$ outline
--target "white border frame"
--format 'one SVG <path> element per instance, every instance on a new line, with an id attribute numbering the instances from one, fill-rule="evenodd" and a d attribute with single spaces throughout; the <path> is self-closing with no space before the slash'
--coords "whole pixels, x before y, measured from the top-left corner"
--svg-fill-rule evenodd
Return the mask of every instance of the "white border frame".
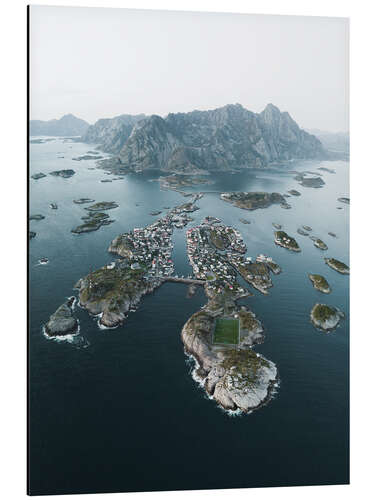
<path id="1" fill-rule="evenodd" d="M 374 248 L 373 209 L 370 204 L 373 198 L 375 165 L 373 157 L 374 129 L 374 91 L 375 87 L 373 58 L 374 38 L 374 9 L 369 1 L 361 0 L 354 2 L 330 0 L 312 0 L 305 2 L 294 0 L 273 1 L 269 0 L 181 0 L 177 3 L 170 0 L 75 1 L 39 0 L 38 5 L 58 5 L 136 8 L 277 14 L 351 17 L 351 197 L 353 202 L 351 224 L 351 383 L 351 486 L 274 488 L 235 490 L 215 490 L 186 492 L 128 493 L 126 498 L 139 500 L 173 498 L 215 499 L 244 498 L 266 499 L 273 498 L 293 500 L 302 496 L 306 499 L 326 499 L 371 498 L 374 493 L 373 462 L 374 436 L 374 405 L 372 396 L 373 358 L 375 338 L 373 322 L 370 314 L 373 308 L 370 289 L 372 261 L 363 261 L 363 252 L 372 257 Z M 2 496 L 8 500 L 24 498 L 26 493 L 26 290 L 26 262 L 26 167 L 26 0 L 10 0 L 2 3 L 1 28 L 0 32 L 2 52 L 1 131 L 3 156 L 2 161 L 2 199 L 3 212 L 11 206 L 9 220 L 3 220 L 1 252 L 3 271 L 1 280 L 2 314 L 0 379 L 2 383 L 0 441 L 2 479 L 0 485 Z M 98 494 L 82 496 L 101 500 L 109 497 Z M 70 495 L 62 498 L 77 498 Z"/>

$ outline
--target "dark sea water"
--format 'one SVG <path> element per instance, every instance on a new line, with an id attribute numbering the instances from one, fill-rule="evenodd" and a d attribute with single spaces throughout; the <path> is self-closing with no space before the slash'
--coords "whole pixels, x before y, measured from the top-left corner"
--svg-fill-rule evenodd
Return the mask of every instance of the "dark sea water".
<path id="1" fill-rule="evenodd" d="M 30 174 L 72 167 L 77 173 L 70 179 L 48 177 L 30 183 L 30 213 L 42 213 L 47 219 L 30 222 L 30 229 L 38 233 L 30 243 L 29 417 L 29 489 L 32 494 L 56 494 L 102 492 L 330 484 L 347 483 L 349 479 L 349 409 L 348 405 L 349 349 L 349 277 L 338 274 L 324 263 L 323 256 L 331 256 L 349 264 L 349 206 L 337 202 L 338 196 L 348 196 L 349 166 L 347 162 L 293 162 L 268 172 L 220 175 L 213 185 L 197 187 L 198 191 L 260 190 L 284 193 L 295 187 L 302 196 L 288 198 L 293 208 L 286 211 L 277 206 L 251 212 L 241 210 L 220 200 L 218 193 L 207 194 L 198 203 L 201 209 L 193 214 L 192 226 L 208 215 L 220 217 L 225 224 L 235 225 L 242 233 L 251 256 L 264 253 L 273 257 L 284 271 L 273 279 L 274 285 L 268 297 L 257 293 L 244 301 L 264 324 L 267 340 L 255 349 L 277 364 L 281 380 L 277 394 L 267 405 L 249 415 L 231 416 L 206 397 L 191 376 L 192 364 L 184 354 L 180 333 L 185 321 L 206 302 L 202 289 L 188 300 L 185 285 L 167 283 L 143 300 L 138 310 L 131 314 L 123 326 L 113 330 L 99 330 L 96 320 L 77 308 L 84 344 L 79 348 L 73 344 L 48 340 L 43 336 L 42 326 L 65 298 L 77 293 L 71 289 L 80 277 L 114 259 L 106 251 L 110 241 L 119 233 L 151 223 L 155 218 L 148 212 L 187 201 L 179 193 L 161 190 L 158 183 L 138 174 L 110 183 L 101 183 L 100 179 L 113 178 L 100 170 L 89 170 L 94 161 L 71 161 L 74 157 L 92 150 L 94 146 L 57 140 L 42 144 L 30 144 Z M 76 205 L 71 200 L 87 196 L 98 201 L 118 201 L 120 208 L 108 212 L 117 221 L 91 234 L 75 235 L 69 231 L 81 222 L 85 205 Z M 327 334 L 317 331 L 310 323 L 309 312 L 317 301 L 340 307 L 348 316 L 335 332 Z M 314 171 L 320 166 L 335 168 L 336 174 L 322 172 L 326 185 L 321 189 L 302 188 L 287 170 Z M 281 223 L 286 231 L 297 239 L 303 252 L 296 254 L 274 245 L 272 221 Z M 190 274 L 185 248 L 185 230 L 174 230 L 174 260 L 178 274 Z M 324 274 L 333 289 L 331 295 L 323 295 L 313 288 L 307 276 L 310 272 Z M 326 252 L 316 249 L 309 238 L 297 234 L 296 229 L 303 224 L 312 226 L 312 233 L 325 241 L 329 248 Z M 38 266 L 39 257 L 49 257 L 49 265 Z M 252 220 L 249 226 L 238 221 L 240 217 Z M 50 202 L 58 203 L 58 210 L 49 209 Z M 337 240 L 328 235 L 328 230 L 337 233 Z"/>

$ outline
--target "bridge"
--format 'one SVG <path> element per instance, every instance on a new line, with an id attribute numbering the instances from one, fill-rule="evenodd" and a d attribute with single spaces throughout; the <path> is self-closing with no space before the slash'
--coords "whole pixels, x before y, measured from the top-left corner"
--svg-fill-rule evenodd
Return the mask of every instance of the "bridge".
<path id="1" fill-rule="evenodd" d="M 205 280 L 201 280 L 189 278 L 181 278 L 175 277 L 169 276 L 171 277 L 163 277 L 161 281 L 166 282 L 181 283 L 191 285 L 197 285 L 204 286 L 206 282 Z"/>

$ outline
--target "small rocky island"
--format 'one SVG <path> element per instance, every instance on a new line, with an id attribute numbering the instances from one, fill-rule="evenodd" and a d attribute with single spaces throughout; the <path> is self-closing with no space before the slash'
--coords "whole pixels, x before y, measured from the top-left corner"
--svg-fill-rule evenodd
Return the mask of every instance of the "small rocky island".
<path id="1" fill-rule="evenodd" d="M 275 237 L 274 240 L 276 244 L 294 252 L 300 252 L 301 250 L 298 244 L 295 239 L 287 234 L 286 232 L 282 231 L 275 231 L 274 234 Z"/>
<path id="2" fill-rule="evenodd" d="M 185 174 L 171 174 L 173 175 L 164 176 L 157 179 L 160 183 L 160 186 L 165 189 L 177 190 L 187 187 L 191 187 L 204 184 L 211 184 L 214 182 L 207 176 L 197 176 Z"/>
<path id="3" fill-rule="evenodd" d="M 72 177 L 75 173 L 76 172 L 72 169 L 62 169 L 64 170 L 59 170 L 50 172 L 49 174 L 56 177 L 67 178 L 68 178 Z"/>
<path id="4" fill-rule="evenodd" d="M 317 238 L 314 241 L 314 246 L 322 250 L 327 250 L 328 248 L 328 247 L 321 239 Z"/>
<path id="5" fill-rule="evenodd" d="M 317 303 L 312 309 L 310 315 L 311 320 L 313 324 L 317 329 L 327 332 L 334 330 L 339 324 L 341 319 L 345 317 L 344 313 L 335 307 L 329 306 L 325 304 Z"/>
<path id="6" fill-rule="evenodd" d="M 111 202 L 103 201 L 102 202 L 98 202 L 88 207 L 85 207 L 85 210 L 92 212 L 98 212 L 111 209 L 118 208 L 119 206 L 116 202 L 112 201 Z"/>
<path id="7" fill-rule="evenodd" d="M 80 204 L 93 203 L 95 200 L 88 198 L 81 198 L 73 200 L 73 203 L 78 204 Z"/>
<path id="8" fill-rule="evenodd" d="M 71 230 L 72 233 L 79 234 L 96 231 L 101 227 L 110 224 L 115 220 L 109 219 L 109 215 L 102 212 L 92 212 L 87 216 L 81 217 L 85 222 L 82 224 Z"/>
<path id="9" fill-rule="evenodd" d="M 59 337 L 78 334 L 79 328 L 79 324 L 77 320 L 73 314 L 73 309 L 75 298 L 71 297 L 67 302 L 63 304 L 50 316 L 49 320 L 44 327 L 44 331 L 46 336 L 51 337 Z"/>
<path id="10" fill-rule="evenodd" d="M 332 258 L 325 258 L 325 263 L 330 267 L 338 272 L 342 274 L 349 274 L 350 270 L 348 266 L 342 262 L 336 259 Z"/>
<path id="11" fill-rule="evenodd" d="M 36 180 L 46 177 L 46 174 L 45 174 L 41 172 L 31 175 L 31 178 L 35 180 Z"/>
<path id="12" fill-rule="evenodd" d="M 334 169 L 332 169 L 324 167 L 320 167 L 317 169 L 328 173 L 334 174 L 336 173 Z"/>
<path id="13" fill-rule="evenodd" d="M 319 176 L 308 176 L 304 173 L 300 174 L 298 174 L 293 178 L 296 180 L 300 183 L 301 186 L 305 187 L 316 188 L 320 188 L 324 186 L 325 184 L 324 180 Z"/>
<path id="14" fill-rule="evenodd" d="M 309 274 L 308 276 L 312 283 L 314 287 L 314 288 L 323 293 L 327 294 L 331 292 L 331 289 L 327 281 L 323 276 L 316 274 Z"/>
<path id="15" fill-rule="evenodd" d="M 41 214 L 34 214 L 29 216 L 29 220 L 32 221 L 32 220 L 39 221 L 45 219 L 45 218 L 46 217 Z"/>
<path id="16" fill-rule="evenodd" d="M 232 204 L 237 207 L 242 209 L 249 210 L 253 210 L 261 208 L 266 208 L 274 204 L 286 204 L 285 199 L 282 195 L 278 193 L 256 192 L 229 192 L 227 193 L 222 193 L 220 196 L 222 200 Z"/>
<path id="17" fill-rule="evenodd" d="M 284 202 L 283 201 L 280 205 L 281 208 L 286 209 L 290 209 L 293 207 L 288 203 Z"/>
<path id="18" fill-rule="evenodd" d="M 98 160 L 103 158 L 103 156 L 96 154 L 87 154 L 79 157 L 75 157 L 71 159 L 77 161 L 88 160 Z"/>
<path id="19" fill-rule="evenodd" d="M 350 204 L 350 198 L 346 197 L 341 197 L 337 199 L 340 202 L 346 204 Z"/>
<path id="20" fill-rule="evenodd" d="M 287 192 L 294 196 L 301 196 L 301 193 L 298 191 L 294 189 L 292 189 Z"/>

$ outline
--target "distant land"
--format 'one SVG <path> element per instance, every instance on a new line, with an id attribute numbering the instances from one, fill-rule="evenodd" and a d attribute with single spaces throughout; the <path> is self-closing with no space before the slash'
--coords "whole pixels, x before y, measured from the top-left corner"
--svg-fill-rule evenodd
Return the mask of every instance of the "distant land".
<path id="1" fill-rule="evenodd" d="M 106 119 L 99 119 L 93 126 L 69 113 L 61 118 L 47 121 L 30 120 L 30 136 L 79 136 L 83 142 L 98 145 L 102 151 L 116 155 L 112 167 L 117 171 L 140 171 L 152 169 L 178 174 L 196 174 L 231 171 L 237 171 L 243 168 L 262 168 L 279 162 L 314 159 L 322 160 L 333 159 L 349 159 L 349 132 L 334 133 L 313 129 L 305 131 L 294 121 L 288 112 L 281 112 L 274 104 L 268 104 L 261 113 L 255 113 L 246 109 L 240 104 L 230 104 L 223 107 L 206 111 L 194 111 L 186 113 L 171 113 L 164 117 L 156 115 L 130 115 L 126 114 Z"/>
<path id="2" fill-rule="evenodd" d="M 166 117 L 138 115 L 122 115 L 111 119 L 99 120 L 88 128 L 82 138 L 83 142 L 99 144 L 103 151 L 117 155 L 119 160 L 124 169 L 139 171 L 150 169 L 156 169 L 183 174 L 222 171 L 230 171 L 246 168 L 262 168 L 274 163 L 296 159 L 330 159 L 329 155 L 318 138 L 301 129 L 287 112 L 282 112 L 271 103 L 260 113 L 251 112 L 239 104 L 231 104 L 217 109 L 205 111 L 194 111 L 187 113 L 170 113 Z"/>
<path id="3" fill-rule="evenodd" d="M 30 120 L 29 125 L 29 132 L 30 136 L 81 136 L 85 134 L 89 126 L 87 122 L 74 116 L 73 114 L 67 114 L 59 119 L 53 119 L 48 121 L 36 120 Z"/>
<path id="4" fill-rule="evenodd" d="M 324 148 L 330 151 L 335 152 L 349 153 L 350 149 L 350 139 L 349 132 L 330 132 L 324 131 L 317 129 L 307 129 L 307 132 L 316 136 L 322 143 Z"/>

